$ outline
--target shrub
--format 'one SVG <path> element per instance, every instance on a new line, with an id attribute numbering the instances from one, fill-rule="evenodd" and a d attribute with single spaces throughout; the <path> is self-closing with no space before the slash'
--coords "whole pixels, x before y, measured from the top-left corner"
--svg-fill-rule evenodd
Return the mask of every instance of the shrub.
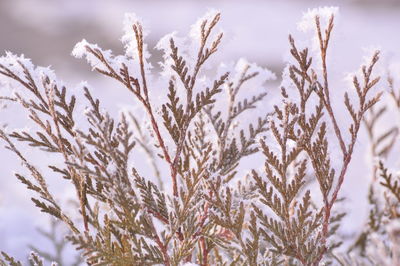
<path id="1" fill-rule="evenodd" d="M 221 14 L 212 11 L 193 25 L 188 39 L 179 38 L 172 34 L 165 36 L 156 47 L 165 53 L 160 76 L 153 74 L 145 41 L 146 33 L 140 21 L 133 15 L 126 15 L 123 39 L 126 54 L 115 56 L 109 51 L 83 40 L 74 47 L 72 55 L 85 58 L 94 70 L 124 86 L 142 108 L 136 112 L 123 111 L 117 119 L 101 107 L 101 102 L 86 85 L 82 89 L 87 104 L 84 122 L 76 106 L 84 104 L 83 99 L 70 92 L 49 69 L 35 67 L 29 59 L 9 53 L 0 58 L 0 79 L 15 89 L 15 94 L 1 98 L 14 102 L 27 112 L 37 132 L 0 129 L 0 137 L 29 171 L 30 176 L 16 174 L 17 178 L 37 195 L 31 199 L 38 208 L 66 225 L 70 231 L 66 239 L 75 246 L 89 265 L 178 265 L 194 263 L 201 265 L 269 265 L 288 264 L 318 265 L 322 263 L 394 263 L 398 259 L 396 238 L 399 229 L 392 225 L 392 230 L 386 231 L 384 224 L 397 222 L 400 193 L 398 182 L 385 166 L 384 160 L 396 140 L 398 130 L 396 125 L 377 138 L 374 132 L 375 123 L 386 110 L 385 103 L 374 109 L 383 94 L 374 89 L 380 78 L 373 73 L 380 54 L 377 50 L 352 78 L 352 90 L 344 93 L 342 103 L 351 120 L 345 127 L 333 99 L 327 59 L 334 23 L 336 8 L 320 8 L 306 13 L 299 28 L 314 31 L 318 50 L 313 54 L 308 47 L 300 48 L 293 37 L 289 36 L 291 59 L 283 73 L 280 97 L 274 99 L 268 95 L 263 84 L 275 76 L 269 71 L 240 59 L 233 71 L 224 73 L 217 66 L 211 66 L 215 71 L 208 70 L 210 60 L 220 45 L 224 33 L 215 31 Z M 369 132 L 373 155 L 382 158 L 374 173 L 384 187 L 373 181 L 370 188 L 371 215 L 363 233 L 346 255 L 338 248 L 343 241 L 335 236 L 344 213 L 334 208 L 342 200 L 339 196 L 363 122 Z M 54 175 L 68 180 L 76 192 L 77 210 L 66 209 L 48 188 L 48 181 Z M 60 158 L 59 164 L 47 166 L 54 172 L 45 176 L 16 145 L 16 140 Z M 242 170 L 244 157 L 253 156 L 259 152 L 263 155 L 264 167 L 252 170 L 246 175 Z M 137 166 L 142 161 L 132 154 L 138 148 L 149 158 L 150 171 L 140 172 Z M 379 261 L 382 253 L 374 254 L 370 247 L 378 243 L 386 251 L 386 258 Z M 22 264 L 3 252 L 3 262 L 12 265 Z M 42 265 L 40 254 L 31 253 L 31 264 Z M 378 188 L 386 191 L 385 202 L 378 202 Z M 398 99 L 392 79 L 388 79 L 393 98 Z M 247 122 L 241 119 L 246 112 L 257 118 Z M 166 89 L 158 99 L 154 96 L 158 87 Z M 259 91 L 253 95 L 249 87 L 256 87 Z M 211 73 L 219 73 L 215 79 Z"/>

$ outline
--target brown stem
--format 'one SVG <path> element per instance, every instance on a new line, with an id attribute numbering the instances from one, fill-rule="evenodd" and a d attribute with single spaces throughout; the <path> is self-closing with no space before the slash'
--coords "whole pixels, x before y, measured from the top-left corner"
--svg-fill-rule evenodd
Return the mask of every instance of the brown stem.
<path id="1" fill-rule="evenodd" d="M 326 62 L 326 58 L 328 46 L 330 38 L 330 34 L 333 28 L 333 21 L 334 17 L 332 14 L 329 21 L 328 27 L 325 32 L 325 38 L 323 38 L 320 25 L 320 21 L 318 16 L 315 18 L 317 30 L 318 40 L 319 40 L 321 56 L 323 73 L 323 78 L 324 82 L 323 86 L 319 83 L 317 83 L 320 88 L 321 92 L 323 92 L 321 95 L 325 106 L 328 112 L 328 114 L 331 119 L 334 128 L 335 134 L 338 139 L 340 147 L 344 156 L 346 156 L 347 151 L 342 135 L 335 117 L 331 103 L 329 89 L 328 78 L 328 74 Z"/>
<path id="2" fill-rule="evenodd" d="M 170 263 L 170 258 L 167 251 L 167 247 L 162 243 L 158 235 L 155 236 L 155 241 L 158 246 L 159 247 L 161 252 L 163 256 L 164 261 L 164 265 L 168 266 L 172 265 Z"/>
<path id="3" fill-rule="evenodd" d="M 219 35 L 217 39 L 213 44 L 211 50 L 206 50 L 204 53 L 204 49 L 208 38 L 213 28 L 219 20 L 220 16 L 218 13 L 211 22 L 210 26 L 209 26 L 206 31 L 205 27 L 207 21 L 204 21 L 201 27 L 201 38 L 200 47 L 198 52 L 196 64 L 191 77 L 190 84 L 186 86 L 186 82 L 181 78 L 187 92 L 186 97 L 186 105 L 184 117 L 186 118 L 182 128 L 179 133 L 179 141 L 176 148 L 176 152 L 172 163 L 171 170 L 171 176 L 172 174 L 174 197 L 178 196 L 177 185 L 176 179 L 177 177 L 177 167 L 184 144 L 186 133 L 190 123 L 191 119 L 191 109 L 190 107 L 192 102 L 193 92 L 194 87 L 197 79 L 197 76 L 201 68 L 201 67 L 211 54 L 215 52 L 220 40 L 223 35 Z"/>
<path id="4" fill-rule="evenodd" d="M 56 140 L 57 145 L 61 152 L 67 165 L 67 167 L 71 173 L 72 180 L 76 188 L 80 205 L 81 213 L 83 220 L 85 231 L 89 231 L 88 221 L 88 217 L 86 213 L 86 187 L 84 179 L 75 171 L 75 169 L 68 164 L 70 162 L 69 157 L 62 142 L 62 136 L 58 121 L 58 118 L 55 109 L 53 84 L 51 84 L 44 80 L 43 85 L 46 90 L 46 94 L 48 101 L 49 111 L 55 125 L 57 135 Z"/>
<path id="5" fill-rule="evenodd" d="M 200 245 L 202 252 L 202 257 L 201 266 L 208 266 L 208 257 L 209 249 L 208 251 L 206 244 L 205 239 L 206 238 L 202 237 L 200 239 Z"/>
<path id="6" fill-rule="evenodd" d="M 178 195 L 177 182 L 176 178 L 177 174 L 176 167 L 176 163 L 173 163 L 170 157 L 160 132 L 158 124 L 154 116 L 148 94 L 148 91 L 145 70 L 144 71 L 143 48 L 143 38 L 142 29 L 140 25 L 133 25 L 133 29 L 136 35 L 137 47 L 139 58 L 139 62 L 143 87 L 144 97 L 140 96 L 139 91 L 138 91 L 137 95 L 142 103 L 145 105 L 146 110 L 150 117 L 152 127 L 156 135 L 156 137 L 163 152 L 165 159 L 170 166 L 172 180 L 173 190 L 173 195 L 176 196 Z"/>

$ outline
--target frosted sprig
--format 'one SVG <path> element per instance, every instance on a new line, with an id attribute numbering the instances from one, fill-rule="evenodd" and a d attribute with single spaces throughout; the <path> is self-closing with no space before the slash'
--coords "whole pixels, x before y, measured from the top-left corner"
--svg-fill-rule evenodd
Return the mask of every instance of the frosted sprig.
<path id="1" fill-rule="evenodd" d="M 302 18 L 300 21 L 297 25 L 298 29 L 303 32 L 305 32 L 316 29 L 315 28 L 315 18 L 319 16 L 323 29 L 327 25 L 332 15 L 333 15 L 336 19 L 339 13 L 339 9 L 340 8 L 331 6 L 332 7 L 321 7 L 312 9 L 308 9 L 308 11 L 304 13 L 303 14 Z"/>

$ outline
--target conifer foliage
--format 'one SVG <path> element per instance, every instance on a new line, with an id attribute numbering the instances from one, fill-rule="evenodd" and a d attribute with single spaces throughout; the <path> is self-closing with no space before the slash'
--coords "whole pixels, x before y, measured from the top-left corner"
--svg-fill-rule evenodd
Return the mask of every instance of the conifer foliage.
<path id="1" fill-rule="evenodd" d="M 0 74 L 2 82 L 15 89 L 15 94 L 1 98 L 16 104 L 27 112 L 36 132 L 0 129 L 0 136 L 6 146 L 26 168 L 29 174 L 16 174 L 17 179 L 36 194 L 31 199 L 40 211 L 55 218 L 68 228 L 67 240 L 80 252 L 87 265 L 183 265 L 188 262 L 203 265 L 319 265 L 323 263 L 346 264 L 353 259 L 337 250 L 342 241 L 336 235 L 344 213 L 334 208 L 342 199 L 340 194 L 363 122 L 369 133 L 374 155 L 383 158 L 390 152 L 391 145 L 383 145 L 384 141 L 395 142 L 398 130 L 395 126 L 378 138 L 373 136 L 375 122 L 386 109 L 374 109 L 382 94 L 374 90 L 380 78 L 373 72 L 381 54 L 377 50 L 352 78 L 352 87 L 341 96 L 351 123 L 346 126 L 338 119 L 339 113 L 331 96 L 334 89 L 329 80 L 328 57 L 334 26 L 336 9 L 322 8 L 307 13 L 299 28 L 314 31 L 318 47 L 316 54 L 309 47 L 300 48 L 293 37 L 289 36 L 291 60 L 284 72 L 280 96 L 273 101 L 263 84 L 275 76 L 267 70 L 240 59 L 234 71 L 221 72 L 215 77 L 209 74 L 210 64 L 223 39 L 223 33 L 217 30 L 221 14 L 212 10 L 193 25 L 188 38 L 182 39 L 173 34 L 165 36 L 156 47 L 164 52 L 160 81 L 156 81 L 145 41 L 147 32 L 140 21 L 132 14 L 126 15 L 123 38 L 126 54 L 117 56 L 84 39 L 74 47 L 73 56 L 86 59 L 94 71 L 115 80 L 131 93 L 132 99 L 146 114 L 141 118 L 133 112 L 122 112 L 119 117 L 114 117 L 102 107 L 93 90 L 82 87 L 84 98 L 77 97 L 47 69 L 34 66 L 29 59 L 9 53 L 0 58 Z M 400 200 L 400 185 L 382 161 L 375 168 L 375 177 L 387 191 L 386 209 L 374 208 L 365 232 L 378 231 L 383 218 L 397 219 Z M 49 188 L 48 179 L 67 179 L 75 192 L 76 210 L 66 210 Z M 43 174 L 20 148 L 22 144 L 59 158 L 61 163 L 49 166 L 51 174 Z M 243 158 L 262 153 L 264 164 L 262 168 L 252 169 L 247 176 L 241 170 Z M 144 152 L 149 158 L 150 171 L 142 172 L 136 167 L 135 149 Z M 9 254 L 2 252 L 1 264 L 9 265 L 23 265 Z M 33 265 L 43 265 L 40 251 L 36 248 L 29 258 Z M 166 96 L 161 104 L 153 95 L 156 90 Z M 86 105 L 83 121 L 76 107 Z M 362 253 L 359 260 L 365 262 L 364 258 L 374 256 Z M 251 121 L 242 122 L 246 114 L 251 114 Z M 259 83 L 260 88 L 247 89 Z M 394 228 L 389 234 L 399 234 Z M 394 88 L 390 94 L 397 97 Z"/>

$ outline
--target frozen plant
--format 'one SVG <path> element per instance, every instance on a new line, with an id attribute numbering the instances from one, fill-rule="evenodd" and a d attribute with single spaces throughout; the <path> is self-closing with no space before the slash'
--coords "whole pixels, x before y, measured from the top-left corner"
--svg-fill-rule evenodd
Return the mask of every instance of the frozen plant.
<path id="1" fill-rule="evenodd" d="M 87 87 L 83 88 L 87 106 L 84 113 L 86 123 L 80 119 L 76 106 L 84 104 L 47 69 L 35 67 L 28 59 L 8 53 L 0 59 L 1 82 L 16 89 L 14 95 L 3 98 L 17 103 L 28 112 L 37 132 L 0 131 L 0 137 L 29 171 L 30 177 L 16 173 L 17 178 L 38 196 L 31 199 L 39 209 L 64 223 L 69 229 L 68 241 L 82 252 L 85 262 L 90 265 L 228 265 L 317 265 L 331 261 L 337 263 L 343 261 L 334 251 L 342 242 L 334 237 L 344 213 L 335 210 L 363 121 L 382 95 L 372 90 L 380 80 L 373 72 L 379 57 L 379 51 L 374 52 L 368 61 L 352 79 L 354 95 L 345 91 L 342 102 L 350 119 L 348 127 L 341 124 L 331 96 L 332 89 L 327 61 L 337 8 L 324 8 L 308 11 L 299 26 L 303 31 L 313 30 L 317 49 L 313 56 L 308 48 L 299 48 L 293 37 L 289 36 L 291 61 L 284 70 L 280 99 L 275 102 L 270 101 L 263 83 L 276 77 L 269 71 L 240 59 L 234 69 L 214 77 L 209 74 L 210 60 L 219 48 L 224 33 L 215 31 L 220 18 L 219 12 L 211 11 L 193 25 L 188 38 L 178 38 L 176 33 L 165 36 L 156 47 L 164 52 L 161 76 L 153 76 L 145 39 L 147 33 L 136 15 L 126 15 L 123 39 L 126 54 L 115 56 L 110 52 L 84 40 L 76 45 L 72 53 L 75 57 L 87 59 L 93 70 L 123 85 L 145 112 L 144 119 L 139 119 L 141 113 L 123 112 L 117 118 L 110 115 Z M 48 181 L 51 177 L 43 174 L 17 146 L 16 140 L 61 158 L 60 164 L 47 166 L 57 175 L 69 181 L 76 192 L 75 198 L 79 207 L 75 210 L 65 209 L 49 189 Z M 242 176 L 240 169 L 242 159 L 260 151 L 264 154 L 264 167 Z M 143 174 L 136 167 L 140 162 L 132 155 L 138 143 L 153 170 Z M 381 165 L 386 185 L 395 196 L 400 190 Z M 153 91 L 161 86 L 166 90 L 161 104 L 154 98 Z M 260 109 L 262 115 L 246 123 L 241 118 L 247 113 L 256 114 L 254 109 Z M 21 265 L 13 257 L 2 252 L 4 264 Z M 40 266 L 42 262 L 36 253 L 31 253 L 31 262 Z M 249 86 L 258 86 L 254 95 L 250 94 Z M 266 105 L 274 106 L 271 110 L 261 109 Z M 149 129 L 139 126 L 148 123 Z M 318 189 L 311 189 L 313 183 Z"/>

